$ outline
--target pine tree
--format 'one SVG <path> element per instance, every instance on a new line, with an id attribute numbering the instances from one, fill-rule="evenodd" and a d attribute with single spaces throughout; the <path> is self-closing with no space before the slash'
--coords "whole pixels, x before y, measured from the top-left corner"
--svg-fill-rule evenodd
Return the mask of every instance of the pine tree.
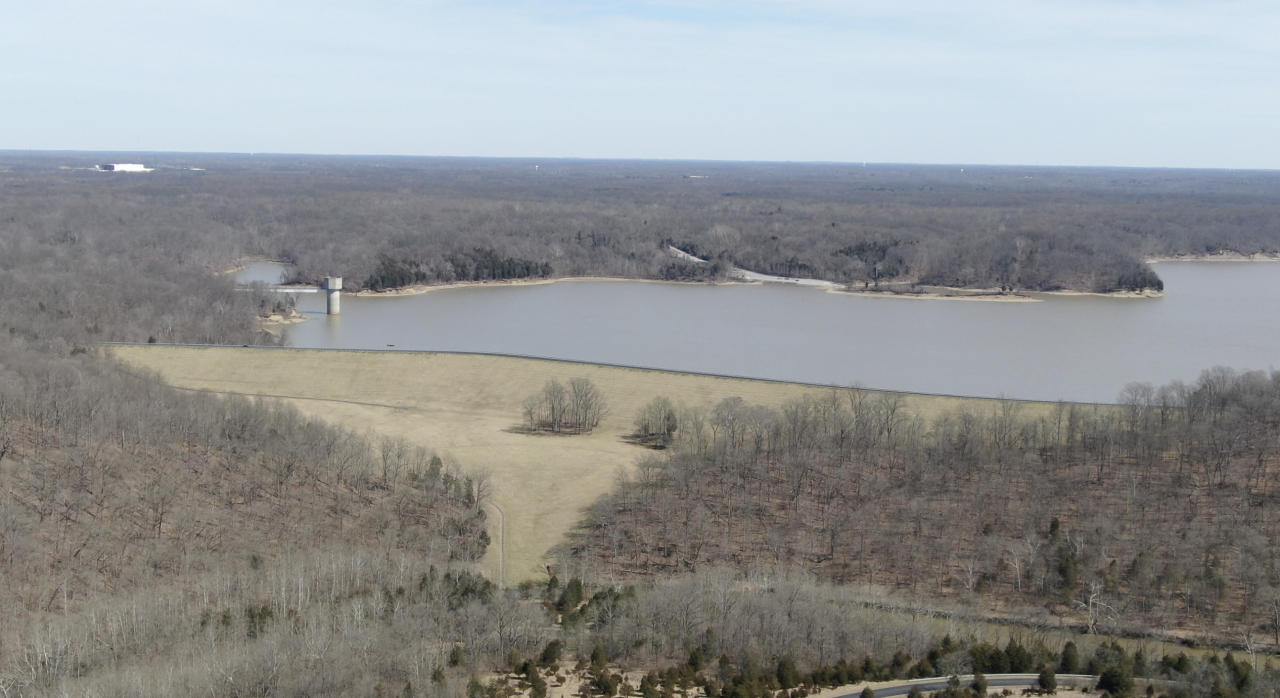
<path id="1" fill-rule="evenodd" d="M 973 689 L 979 698 L 984 698 L 987 694 L 988 685 L 985 676 L 980 672 L 976 672 L 973 679 L 972 686 Z"/>
<path id="2" fill-rule="evenodd" d="M 1056 694 L 1057 685 L 1055 672 L 1050 666 L 1046 664 L 1041 669 L 1038 681 L 1039 688 L 1051 695 Z"/>
<path id="3" fill-rule="evenodd" d="M 1066 674 L 1075 674 L 1079 673 L 1080 667 L 1080 659 L 1078 649 L 1076 645 L 1073 641 L 1068 641 L 1064 647 L 1059 665 L 1059 672 Z"/>

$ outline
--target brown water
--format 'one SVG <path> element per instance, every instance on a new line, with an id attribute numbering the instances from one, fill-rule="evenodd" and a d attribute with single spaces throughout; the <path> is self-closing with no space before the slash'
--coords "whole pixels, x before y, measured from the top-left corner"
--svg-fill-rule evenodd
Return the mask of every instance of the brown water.
<path id="1" fill-rule="evenodd" d="M 1270 369 L 1280 357 L 1280 263 L 1178 263 L 1155 265 L 1167 286 L 1163 298 L 1046 297 L 1042 303 L 1015 303 L 861 297 L 778 285 L 707 285 L 608 281 L 576 281 L 542 285 L 459 288 L 403 297 L 343 297 L 341 316 L 324 316 L 322 294 L 299 295 L 298 307 L 314 319 L 288 328 L 289 343 L 297 347 L 494 352 L 805 382 L 963 395 L 1111 402 L 1130 381 L 1194 380 L 1202 370 L 1219 364 L 1240 369 Z M 258 279 L 272 271 L 255 264 Z"/>

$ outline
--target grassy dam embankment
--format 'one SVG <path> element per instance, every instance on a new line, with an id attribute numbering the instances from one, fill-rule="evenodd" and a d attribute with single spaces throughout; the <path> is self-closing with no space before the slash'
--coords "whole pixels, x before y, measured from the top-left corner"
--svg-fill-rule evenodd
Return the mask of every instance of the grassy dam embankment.
<path id="1" fill-rule="evenodd" d="M 504 356 L 442 353 L 138 345 L 112 347 L 109 351 L 127 364 L 152 371 L 174 387 L 284 399 L 304 413 L 361 432 L 402 438 L 457 460 L 466 471 L 487 474 L 492 486 L 492 501 L 502 516 L 490 519 L 491 546 L 483 564 L 486 575 L 512 585 L 545 572 L 545 555 L 579 520 L 581 510 L 610 489 L 619 472 L 627 470 L 646 449 L 626 441 L 639 408 L 661 395 L 680 405 L 711 405 L 734 395 L 754 404 L 777 406 L 793 399 L 831 389 L 812 385 Z M 609 412 L 594 432 L 576 437 L 521 434 L 522 400 L 554 378 L 564 381 L 578 376 L 593 380 L 608 402 Z M 952 410 L 998 410 L 998 400 L 903 394 L 905 409 L 926 419 Z M 1053 408 L 1053 403 L 1026 403 L 1022 407 L 1025 417 Z"/>

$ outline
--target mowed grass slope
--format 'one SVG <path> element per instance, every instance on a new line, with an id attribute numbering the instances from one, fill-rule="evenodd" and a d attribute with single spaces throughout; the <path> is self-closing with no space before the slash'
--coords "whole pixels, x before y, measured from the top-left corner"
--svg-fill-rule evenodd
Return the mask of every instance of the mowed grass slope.
<path id="1" fill-rule="evenodd" d="M 492 483 L 492 500 L 504 516 L 490 519 L 491 546 L 484 562 L 485 573 L 510 585 L 545 573 L 545 555 L 576 524 L 583 508 L 608 491 L 621 470 L 625 472 L 645 450 L 627 442 L 636 412 L 653 398 L 664 395 L 677 404 L 709 406 L 734 395 L 750 403 L 776 406 L 807 394 L 820 394 L 827 389 L 804 385 L 522 358 L 438 353 L 321 351 L 227 347 L 122 346 L 111 349 L 121 361 L 155 371 L 173 386 L 223 392 L 284 397 L 303 412 L 361 432 L 401 437 L 457 459 L 467 471 L 487 473 Z M 586 436 L 526 435 L 512 429 L 522 423 L 521 401 L 553 378 L 565 381 L 575 377 L 590 378 L 603 393 L 611 409 L 598 429 Z M 946 411 L 999 409 L 996 401 L 932 396 L 905 395 L 907 411 L 929 418 Z M 1031 403 L 1024 410 L 1048 409 L 1048 403 Z"/>

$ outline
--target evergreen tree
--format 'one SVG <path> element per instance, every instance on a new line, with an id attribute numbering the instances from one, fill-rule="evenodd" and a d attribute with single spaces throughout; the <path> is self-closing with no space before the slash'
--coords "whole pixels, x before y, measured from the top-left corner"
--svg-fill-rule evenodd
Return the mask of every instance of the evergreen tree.
<path id="1" fill-rule="evenodd" d="M 911 662 L 911 657 L 905 651 L 899 650 L 894 654 L 889 667 L 890 678 L 896 679 L 902 677 L 905 671 Z"/>
<path id="2" fill-rule="evenodd" d="M 987 694 L 987 690 L 988 686 L 987 681 L 983 673 L 979 672 L 975 672 L 971 686 L 979 698 L 984 698 Z"/>
<path id="3" fill-rule="evenodd" d="M 1007 673 L 1009 669 L 1008 658 L 1003 650 L 996 646 L 989 643 L 981 643 L 971 648 L 969 652 L 973 663 L 974 671 L 982 673 Z"/>
<path id="4" fill-rule="evenodd" d="M 1073 641 L 1068 641 L 1064 647 L 1059 665 L 1059 672 L 1066 674 L 1078 674 L 1080 669 L 1080 659 L 1078 649 L 1076 645 Z"/>
<path id="5" fill-rule="evenodd" d="M 563 642 L 558 639 L 552 639 L 544 648 L 539 657 L 539 664 L 542 666 L 550 666 L 559 662 L 560 660 L 563 648 Z"/>
<path id="6" fill-rule="evenodd" d="M 1030 652 L 1011 638 L 1007 644 L 1004 652 L 1007 658 L 1008 670 L 1011 673 L 1025 673 L 1031 670 L 1033 666 L 1033 658 Z"/>
<path id="7" fill-rule="evenodd" d="M 701 671 L 705 662 L 705 656 L 701 646 L 691 651 L 686 665 L 695 673 Z"/>
<path id="8" fill-rule="evenodd" d="M 1057 683 L 1056 680 L 1056 675 L 1052 667 L 1046 664 L 1041 669 L 1038 680 L 1038 685 L 1041 690 L 1051 695 L 1056 694 Z"/>
<path id="9" fill-rule="evenodd" d="M 1122 665 L 1113 665 L 1107 667 L 1100 673 L 1097 688 L 1102 691 L 1106 691 L 1116 698 L 1127 698 L 1133 694 L 1134 684 L 1132 675 Z"/>
<path id="10" fill-rule="evenodd" d="M 584 598 L 584 592 L 581 580 L 573 577 L 565 587 L 556 605 L 558 611 L 562 613 L 570 613 L 576 610 Z"/>
<path id="11" fill-rule="evenodd" d="M 659 688 L 657 676 L 652 671 L 642 678 L 639 689 L 642 698 L 660 698 L 661 692 Z"/>
<path id="12" fill-rule="evenodd" d="M 789 655 L 784 655 L 779 661 L 775 673 L 779 687 L 784 690 L 789 690 L 801 684 L 802 678 L 793 661 Z"/>

